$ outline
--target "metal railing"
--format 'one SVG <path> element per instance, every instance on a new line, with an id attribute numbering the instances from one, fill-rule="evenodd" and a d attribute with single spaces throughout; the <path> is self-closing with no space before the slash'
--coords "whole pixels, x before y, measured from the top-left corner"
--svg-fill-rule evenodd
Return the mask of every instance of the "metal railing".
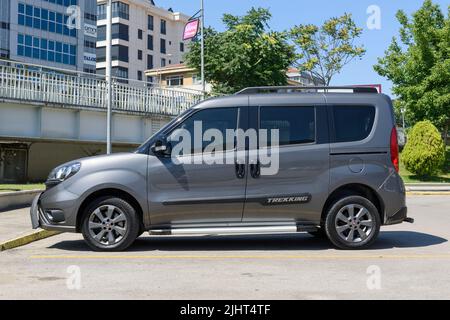
<path id="1" fill-rule="evenodd" d="M 63 107 L 76 107 L 102 109 L 106 109 L 107 83 L 103 76 L 68 70 L 52 68 L 24 63 L 5 60 L 0 60 L 0 98 L 59 105 Z M 181 88 L 165 88 L 141 81 L 135 81 L 131 84 L 122 83 L 123 79 L 113 78 L 113 110 L 136 113 L 147 113 L 167 115 L 176 115 L 191 107 L 202 100 L 204 96 L 201 91 Z"/>

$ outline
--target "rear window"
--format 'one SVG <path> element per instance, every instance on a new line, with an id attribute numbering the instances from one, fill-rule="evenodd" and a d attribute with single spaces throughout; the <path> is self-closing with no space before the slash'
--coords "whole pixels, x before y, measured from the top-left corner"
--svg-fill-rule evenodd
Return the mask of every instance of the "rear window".
<path id="1" fill-rule="evenodd" d="M 305 106 L 297 107 L 279 107 L 260 107 L 260 129 L 267 129 L 269 133 L 273 129 L 279 129 L 279 145 L 289 145 L 315 142 L 315 112 L 314 107 Z M 268 144 L 271 144 L 271 136 L 268 132 Z"/>
<path id="2" fill-rule="evenodd" d="M 374 122 L 375 112 L 375 108 L 372 106 L 334 106 L 333 109 L 335 136 L 335 142 L 344 142 L 359 141 L 365 139 L 370 134 Z"/>

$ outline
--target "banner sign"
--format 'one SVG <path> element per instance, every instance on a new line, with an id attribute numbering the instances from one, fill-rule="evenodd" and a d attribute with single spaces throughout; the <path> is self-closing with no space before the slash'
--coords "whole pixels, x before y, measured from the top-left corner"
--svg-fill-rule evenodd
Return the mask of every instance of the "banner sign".
<path id="1" fill-rule="evenodd" d="M 97 37 L 97 27 L 93 25 L 89 24 L 84 24 L 84 35 L 93 37 Z"/>
<path id="2" fill-rule="evenodd" d="M 196 20 L 192 20 L 187 23 L 184 29 L 183 38 L 183 40 L 188 40 L 194 38 L 198 33 L 200 24 L 200 20 L 198 19 L 194 19 Z"/>
<path id="3" fill-rule="evenodd" d="M 84 64 L 95 66 L 96 66 L 96 54 L 89 53 L 85 52 L 84 55 Z"/>

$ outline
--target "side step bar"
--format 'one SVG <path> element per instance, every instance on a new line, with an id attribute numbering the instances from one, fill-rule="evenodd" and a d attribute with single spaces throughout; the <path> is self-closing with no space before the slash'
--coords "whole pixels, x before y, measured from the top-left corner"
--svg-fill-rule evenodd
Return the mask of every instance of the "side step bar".
<path id="1" fill-rule="evenodd" d="M 283 225 L 281 226 L 246 226 L 224 227 L 195 227 L 191 228 L 187 227 L 186 228 L 158 229 L 154 229 L 149 231 L 149 235 L 215 235 L 238 234 L 264 234 L 287 233 L 291 233 L 312 231 L 316 231 L 318 229 L 314 226 L 288 225 Z"/>

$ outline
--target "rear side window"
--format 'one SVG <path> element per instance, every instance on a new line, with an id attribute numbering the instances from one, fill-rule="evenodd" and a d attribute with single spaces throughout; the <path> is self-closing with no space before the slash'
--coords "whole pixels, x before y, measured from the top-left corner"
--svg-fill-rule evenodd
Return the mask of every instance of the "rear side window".
<path id="1" fill-rule="evenodd" d="M 288 145 L 304 143 L 310 143 L 315 142 L 315 112 L 314 107 L 260 107 L 260 120 L 259 129 L 268 129 L 268 143 L 271 144 L 270 138 L 271 138 L 270 129 L 279 129 L 279 145 Z"/>
<path id="2" fill-rule="evenodd" d="M 375 108 L 372 106 L 334 106 L 333 109 L 335 138 L 335 142 L 344 142 L 359 141 L 365 139 L 370 133 L 373 126 L 375 114 Z"/>

